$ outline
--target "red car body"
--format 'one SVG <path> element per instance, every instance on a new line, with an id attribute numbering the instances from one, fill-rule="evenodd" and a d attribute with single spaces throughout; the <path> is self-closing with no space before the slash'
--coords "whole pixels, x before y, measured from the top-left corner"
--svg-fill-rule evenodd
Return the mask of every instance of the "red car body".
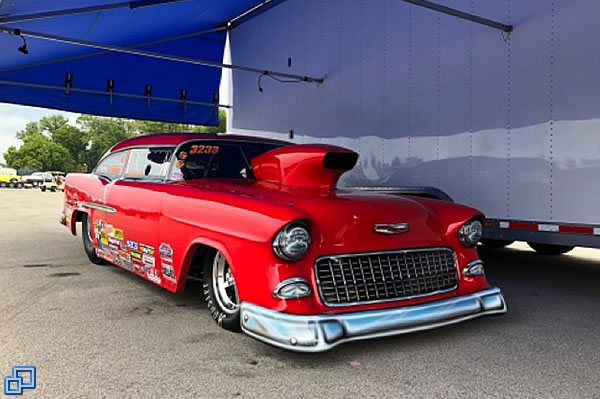
<path id="1" fill-rule="evenodd" d="M 242 308 L 242 329 L 256 338 L 287 349 L 309 351 L 325 350 L 341 342 L 430 328 L 486 314 L 506 312 L 506 307 L 500 291 L 490 286 L 483 275 L 464 276 L 465 267 L 478 260 L 477 248 L 464 246 L 459 239 L 459 229 L 470 220 L 483 220 L 483 215 L 475 209 L 445 201 L 416 197 L 378 194 L 336 188 L 338 178 L 356 162 L 356 154 L 343 148 L 323 145 L 297 145 L 259 138 L 227 135 L 183 134 L 172 133 L 137 137 L 115 145 L 107 154 L 122 153 L 126 164 L 130 149 L 163 147 L 177 155 L 171 162 L 181 162 L 178 152 L 181 145 L 194 141 L 249 142 L 271 144 L 276 147 L 249 160 L 254 177 L 245 179 L 215 178 L 182 179 L 172 165 L 163 179 L 148 180 L 120 177 L 107 179 L 95 174 L 68 174 L 65 187 L 64 221 L 74 235 L 77 223 L 85 213 L 95 226 L 92 239 L 98 255 L 147 279 L 176 294 L 183 291 L 198 247 L 204 246 L 216 249 L 224 255 L 232 270 Z M 350 293 L 344 306 L 330 306 L 324 302 L 315 268 L 318 259 L 353 254 L 393 254 L 439 247 L 453 253 L 457 283 L 453 289 L 385 300 L 351 301 Z M 306 220 L 310 225 L 311 245 L 300 261 L 284 261 L 273 252 L 273 241 L 276 234 L 293 220 Z M 480 307 L 476 312 L 463 310 L 428 321 L 411 320 L 410 325 L 385 326 L 384 320 L 400 320 L 398 310 L 430 311 L 430 305 L 454 303 L 459 298 L 475 298 Z M 310 284 L 310 295 L 302 298 L 282 299 L 273 294 L 279 283 L 291 278 L 301 278 Z M 336 320 L 335 315 L 377 315 L 386 310 L 393 313 L 381 314 L 381 322 L 353 336 L 351 323 Z M 407 224 L 409 230 L 398 234 L 379 234 L 373 230 L 376 224 Z M 381 274 L 372 274 L 385 278 L 382 264 L 393 269 L 388 255 L 388 264 L 380 260 Z M 326 331 L 329 322 L 322 317 L 333 318 L 335 332 Z M 288 319 L 291 323 L 282 326 L 276 323 Z M 383 288 L 395 287 L 384 282 Z M 310 327 L 315 320 L 319 328 Z"/>

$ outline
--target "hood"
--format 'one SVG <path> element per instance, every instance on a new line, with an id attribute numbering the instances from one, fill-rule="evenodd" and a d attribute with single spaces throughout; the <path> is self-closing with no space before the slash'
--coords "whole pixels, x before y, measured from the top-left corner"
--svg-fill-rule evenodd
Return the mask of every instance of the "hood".
<path id="1" fill-rule="evenodd" d="M 358 159 L 358 154 L 350 150 L 340 147 L 328 145 L 294 145 L 279 148 L 263 154 L 252 159 L 251 163 L 254 174 L 257 180 L 285 186 L 289 186 L 327 190 L 334 190 L 341 175 L 355 166 Z"/>
<path id="2" fill-rule="evenodd" d="M 211 198 L 210 191 L 215 193 L 214 200 L 220 203 L 244 208 L 258 214 L 269 215 L 269 220 L 276 220 L 272 227 L 270 238 L 284 225 L 293 220 L 301 218 L 309 220 L 312 226 L 313 244 L 317 254 L 363 252 L 404 248 L 416 248 L 458 245 L 456 234 L 461 225 L 473 217 L 483 215 L 477 210 L 458 204 L 436 200 L 405 196 L 399 196 L 340 189 L 327 191 L 273 184 L 269 182 L 255 181 L 198 180 L 181 183 L 204 190 L 203 198 Z M 373 226 L 380 225 L 408 224 L 408 230 L 394 234 L 376 233 Z"/>

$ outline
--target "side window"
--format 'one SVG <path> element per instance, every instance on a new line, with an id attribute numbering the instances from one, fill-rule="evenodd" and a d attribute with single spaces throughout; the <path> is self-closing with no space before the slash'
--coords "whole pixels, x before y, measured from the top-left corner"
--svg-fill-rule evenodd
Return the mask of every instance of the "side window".
<path id="1" fill-rule="evenodd" d="M 51 174 L 48 174 L 44 175 L 44 181 L 47 182 L 52 182 L 53 180 L 53 176 Z"/>
<path id="2" fill-rule="evenodd" d="M 105 158 L 100 162 L 96 168 L 94 173 L 97 175 L 104 176 L 114 179 L 120 177 L 122 174 L 127 157 L 128 151 L 122 151 L 110 155 Z"/>
<path id="3" fill-rule="evenodd" d="M 161 179 L 166 177 L 170 163 L 172 152 L 170 149 L 134 149 L 130 151 L 130 157 L 125 174 L 125 177 L 129 178 L 149 180 Z"/>

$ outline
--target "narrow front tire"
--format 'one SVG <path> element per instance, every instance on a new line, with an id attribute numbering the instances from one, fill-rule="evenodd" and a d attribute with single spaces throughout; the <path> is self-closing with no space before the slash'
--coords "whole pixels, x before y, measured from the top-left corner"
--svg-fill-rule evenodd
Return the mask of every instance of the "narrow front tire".
<path id="1" fill-rule="evenodd" d="M 214 250 L 209 250 L 204 258 L 203 273 L 203 288 L 207 306 L 218 325 L 230 331 L 239 332 L 241 331 L 240 319 L 239 298 L 236 284 L 230 267 L 225 257 L 220 251 Z"/>

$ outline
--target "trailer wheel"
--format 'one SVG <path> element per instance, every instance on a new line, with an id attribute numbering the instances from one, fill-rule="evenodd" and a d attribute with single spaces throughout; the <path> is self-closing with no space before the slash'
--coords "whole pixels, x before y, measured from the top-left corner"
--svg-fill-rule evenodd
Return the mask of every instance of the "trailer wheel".
<path id="1" fill-rule="evenodd" d="M 486 248 L 495 249 L 503 248 L 514 243 L 514 239 L 513 241 L 509 240 L 487 239 L 482 239 L 481 241 L 482 245 Z"/>
<path id="2" fill-rule="evenodd" d="M 50 190 L 52 191 L 50 192 L 56 192 L 57 191 L 56 187 L 52 187 Z"/>
<path id="3" fill-rule="evenodd" d="M 91 262 L 97 265 L 106 265 L 109 263 L 107 261 L 97 256 L 93 243 L 92 238 L 92 230 L 91 221 L 89 215 L 83 213 L 82 218 L 82 232 L 84 249 L 88 257 Z"/>
<path id="4" fill-rule="evenodd" d="M 574 246 L 547 244 L 528 242 L 528 245 L 539 254 L 544 255 L 557 255 L 564 254 L 572 250 Z"/>

